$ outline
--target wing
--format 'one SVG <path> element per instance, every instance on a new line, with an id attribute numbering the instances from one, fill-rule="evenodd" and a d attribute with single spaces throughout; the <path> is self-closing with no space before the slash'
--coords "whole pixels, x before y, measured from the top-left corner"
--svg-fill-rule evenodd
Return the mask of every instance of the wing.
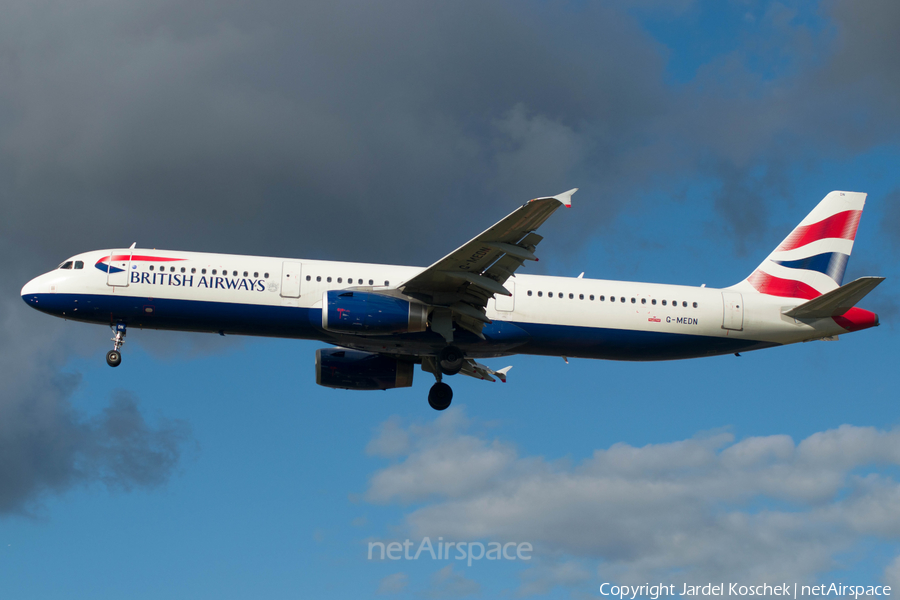
<path id="1" fill-rule="evenodd" d="M 533 251 L 542 239 L 535 231 L 560 205 L 571 206 L 571 198 L 576 188 L 555 196 L 531 200 L 487 230 L 398 287 L 401 292 L 438 308 L 433 317 L 433 329 L 452 339 L 450 320 L 480 336 L 484 324 L 490 322 L 485 315 L 487 301 L 496 294 L 512 295 L 502 284 L 527 260 L 538 260 Z"/>

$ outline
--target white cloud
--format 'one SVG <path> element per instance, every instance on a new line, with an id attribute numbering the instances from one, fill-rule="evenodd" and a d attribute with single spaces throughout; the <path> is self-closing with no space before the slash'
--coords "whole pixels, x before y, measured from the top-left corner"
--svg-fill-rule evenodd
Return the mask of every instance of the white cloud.
<path id="1" fill-rule="evenodd" d="M 409 437 L 406 431 L 400 426 L 399 419 L 395 418 L 391 418 L 384 422 L 379 426 L 377 434 L 367 445 L 365 450 L 367 454 L 374 456 L 379 456 L 388 458 L 398 456 L 408 451 L 409 441 Z"/>
<path id="2" fill-rule="evenodd" d="M 406 427 L 410 442 L 408 454 L 373 475 L 367 498 L 380 502 L 422 502 L 406 514 L 404 523 L 412 537 L 428 536 L 464 540 L 528 541 L 535 547 L 532 573 L 525 577 L 520 593 L 538 593 L 555 585 L 580 585 L 585 579 L 553 572 L 546 561 L 565 565 L 567 558 L 595 561 L 599 578 L 625 583 L 736 580 L 748 582 L 781 579 L 803 582 L 836 567 L 835 556 L 850 549 L 865 536 L 900 537 L 900 488 L 880 467 L 900 464 L 900 432 L 846 425 L 812 435 L 798 443 L 783 434 L 737 440 L 728 432 L 699 435 L 690 439 L 638 447 L 622 443 L 595 451 L 591 457 L 574 464 L 521 455 L 510 443 L 471 432 L 473 424 L 453 408 L 431 425 Z M 577 562 L 569 566 L 570 575 L 580 573 Z"/>
<path id="3" fill-rule="evenodd" d="M 454 564 L 449 564 L 432 575 L 430 581 L 430 587 L 425 593 L 426 597 L 437 598 L 448 598 L 463 597 L 476 594 L 480 591 L 480 585 L 473 580 L 466 578 L 462 573 L 454 572 Z"/>
<path id="4" fill-rule="evenodd" d="M 403 460 L 373 475 L 366 497 L 372 502 L 387 502 L 395 499 L 406 502 L 432 497 L 465 497 L 491 485 L 491 480 L 503 471 L 515 458 L 515 451 L 510 445 L 497 442 L 489 442 L 474 436 L 457 433 L 468 423 L 463 411 L 458 410 L 443 414 L 430 426 L 409 428 L 409 434 L 415 441 Z M 384 440 L 384 433 L 397 425 L 381 428 L 381 434 L 375 441 Z M 375 446 L 382 449 L 387 443 L 379 441 Z M 391 439 L 399 437 L 397 433 L 390 433 Z"/>
<path id="5" fill-rule="evenodd" d="M 895 592 L 900 589 L 900 556 L 897 556 L 887 567 L 884 573 L 883 580 L 884 584 L 892 587 L 892 592 Z"/>
<path id="6" fill-rule="evenodd" d="M 376 593 L 381 594 L 395 594 L 404 590 L 408 584 L 408 575 L 402 572 L 398 572 L 384 577 L 380 582 Z"/>

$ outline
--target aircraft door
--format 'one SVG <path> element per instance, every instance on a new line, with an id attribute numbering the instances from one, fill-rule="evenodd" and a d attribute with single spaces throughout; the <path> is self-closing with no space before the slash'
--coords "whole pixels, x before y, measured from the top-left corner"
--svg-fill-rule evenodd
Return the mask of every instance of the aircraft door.
<path id="1" fill-rule="evenodd" d="M 301 281 L 301 271 L 302 263 L 296 262 L 284 261 L 283 266 L 280 296 L 287 298 L 298 298 L 300 295 Z"/>
<path id="2" fill-rule="evenodd" d="M 497 311 L 506 312 L 511 312 L 514 310 L 515 302 L 515 281 L 511 278 L 504 283 L 505 288 L 512 293 L 512 296 L 499 295 L 495 295 L 495 307 Z"/>
<path id="3" fill-rule="evenodd" d="M 107 282 L 108 286 L 119 287 L 127 287 L 129 283 L 132 255 L 132 248 L 121 250 L 113 250 L 107 260 L 107 269 L 108 275 Z"/>
<path id="4" fill-rule="evenodd" d="M 722 328 L 730 330 L 741 331 L 743 328 L 743 303 L 741 294 L 734 292 L 722 292 L 724 310 Z"/>

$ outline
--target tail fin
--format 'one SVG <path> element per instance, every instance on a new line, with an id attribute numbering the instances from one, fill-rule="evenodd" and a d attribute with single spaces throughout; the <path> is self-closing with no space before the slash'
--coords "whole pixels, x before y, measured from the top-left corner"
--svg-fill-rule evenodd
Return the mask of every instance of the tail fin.
<path id="1" fill-rule="evenodd" d="M 833 191 L 825 197 L 752 273 L 749 277 L 732 288 L 783 297 L 811 299 L 841 287 L 846 266 L 850 256 L 866 197 L 865 193 Z"/>

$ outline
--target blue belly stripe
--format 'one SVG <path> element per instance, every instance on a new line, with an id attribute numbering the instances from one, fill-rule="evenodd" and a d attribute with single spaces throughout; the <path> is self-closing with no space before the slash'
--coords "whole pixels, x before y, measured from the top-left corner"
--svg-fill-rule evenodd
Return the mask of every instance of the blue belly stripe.
<path id="1" fill-rule="evenodd" d="M 341 336 L 321 329 L 321 310 L 317 309 L 176 299 L 145 298 L 116 295 L 99 295 L 54 293 L 23 296 L 24 301 L 37 310 L 62 318 L 98 324 L 126 323 L 129 327 L 317 340 L 332 344 L 347 345 L 379 351 L 389 342 L 392 352 L 415 354 L 431 354 L 445 345 L 442 337 L 432 332 L 379 337 Z M 463 330 L 457 332 L 455 344 L 474 357 L 509 354 L 529 354 L 632 361 L 672 360 L 726 354 L 774 346 L 775 343 L 732 338 L 634 330 L 496 321 L 484 328 L 485 341 Z"/>

